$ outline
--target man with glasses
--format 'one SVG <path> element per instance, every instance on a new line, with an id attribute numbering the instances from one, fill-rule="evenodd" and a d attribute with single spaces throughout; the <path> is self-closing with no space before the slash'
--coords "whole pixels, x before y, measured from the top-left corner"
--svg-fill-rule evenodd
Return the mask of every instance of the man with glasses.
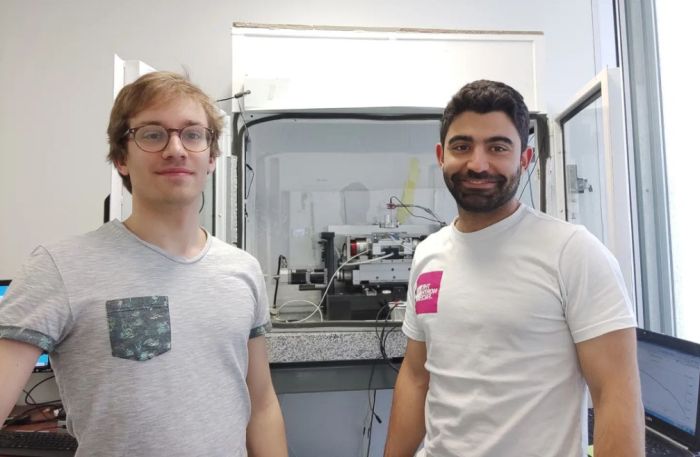
<path id="1" fill-rule="evenodd" d="M 35 250 L 0 305 L 0 418 L 4 421 L 27 380 L 36 359 L 42 350 L 49 351 L 71 431 L 79 441 L 77 456 L 112 455 L 145 456 L 287 456 L 283 419 L 270 377 L 264 335 L 269 323 L 267 296 L 259 264 L 252 256 L 209 235 L 199 224 L 198 210 L 202 191 L 219 152 L 216 140 L 223 125 L 212 102 L 200 89 L 176 74 L 155 71 L 122 88 L 112 110 L 108 131 L 110 149 L 108 159 L 115 165 L 132 197 L 132 215 L 123 222 L 115 220 L 90 233 Z"/>

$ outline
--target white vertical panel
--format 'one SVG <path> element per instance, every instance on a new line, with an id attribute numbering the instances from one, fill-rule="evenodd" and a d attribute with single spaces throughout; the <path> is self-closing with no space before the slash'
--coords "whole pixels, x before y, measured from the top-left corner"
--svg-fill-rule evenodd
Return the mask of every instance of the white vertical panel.
<path id="1" fill-rule="evenodd" d="M 123 185 L 121 177 L 116 168 L 112 164 L 111 171 L 110 200 L 108 220 L 116 219 L 125 220 L 131 213 L 131 195 Z M 136 60 L 129 60 L 125 61 L 115 54 L 114 57 L 114 96 L 115 100 L 120 91 L 124 86 L 133 82 L 141 76 L 157 70 L 143 62 Z"/>
<path id="2" fill-rule="evenodd" d="M 599 93 L 602 104 L 602 133 L 603 155 L 601 165 L 601 185 L 604 189 L 601 202 L 603 218 L 603 240 L 619 262 L 630 295 L 634 300 L 636 295 L 632 227 L 631 190 L 629 183 L 628 156 L 625 129 L 623 97 L 621 82 L 621 73 L 619 68 L 604 69 L 576 95 L 573 101 L 557 118 L 555 145 L 557 150 L 554 156 L 557 170 L 557 201 L 558 211 L 563 214 L 566 192 L 563 176 L 564 155 L 561 130 L 561 120 L 589 102 L 592 95 Z"/>
<path id="3" fill-rule="evenodd" d="M 216 161 L 215 180 L 215 201 L 214 234 L 220 239 L 227 242 L 234 241 L 228 238 L 228 222 L 226 206 L 228 197 L 227 192 L 227 184 L 229 180 L 229 171 L 227 163 L 230 159 L 231 155 L 231 143 L 232 139 L 231 124 L 231 117 L 222 111 L 223 127 L 218 142 L 221 153 Z"/>

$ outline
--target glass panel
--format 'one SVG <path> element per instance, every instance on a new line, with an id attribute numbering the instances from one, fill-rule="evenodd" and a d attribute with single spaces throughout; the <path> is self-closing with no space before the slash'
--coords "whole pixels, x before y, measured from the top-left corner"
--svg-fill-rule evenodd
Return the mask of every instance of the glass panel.
<path id="1" fill-rule="evenodd" d="M 591 232 L 603 242 L 607 243 L 604 229 L 605 225 L 605 201 L 607 201 L 606 191 L 603 185 L 605 181 L 603 152 L 602 103 L 599 96 L 563 123 L 566 205 L 568 221 L 586 226 Z"/>
<path id="2" fill-rule="evenodd" d="M 695 180 L 700 164 L 700 156 L 688 145 L 694 143 L 692 133 L 697 127 L 697 108 L 700 104 L 700 95 L 696 89 L 697 72 L 690 71 L 687 51 L 688 41 L 688 30 L 694 29 L 700 16 L 700 6 L 695 2 L 657 2 L 656 7 L 659 66 L 661 81 L 662 104 L 671 240 L 676 336 L 700 342 L 700 307 L 697 302 L 700 291 L 700 283 L 696 280 L 695 267 L 700 255 L 700 239 L 696 236 L 700 229 L 700 221 L 692 208 L 696 205 L 697 184 Z"/>
<path id="3" fill-rule="evenodd" d="M 293 267 L 313 267 L 320 264 L 323 251 L 319 235 L 331 226 L 346 225 L 366 226 L 389 223 L 389 218 L 401 225 L 436 225 L 435 217 L 425 210 L 414 208 L 412 214 L 400 209 L 392 212 L 386 208 L 392 195 L 407 204 L 419 205 L 433 212 L 442 221 L 449 223 L 456 215 L 456 206 L 444 183 L 442 174 L 435 157 L 435 144 L 439 134 L 438 120 L 387 121 L 283 119 L 254 125 L 250 130 L 251 142 L 247 150 L 252 171 L 247 172 L 247 202 L 246 249 L 258 258 L 265 274 L 275 274 L 279 255 L 284 255 Z"/>

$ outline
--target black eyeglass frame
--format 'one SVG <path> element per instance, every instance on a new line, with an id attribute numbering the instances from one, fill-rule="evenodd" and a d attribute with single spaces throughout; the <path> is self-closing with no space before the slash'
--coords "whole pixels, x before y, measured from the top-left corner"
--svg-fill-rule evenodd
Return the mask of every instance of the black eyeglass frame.
<path id="1" fill-rule="evenodd" d="M 141 126 L 127 129 L 123 136 L 124 137 L 128 137 L 133 139 L 135 144 L 143 151 L 149 153 L 158 153 L 164 151 L 168 146 L 173 132 L 177 132 L 178 137 L 184 149 L 190 152 L 197 153 L 203 152 L 210 148 L 215 138 L 213 129 L 196 124 L 190 125 L 179 129 L 175 128 L 166 128 L 157 124 L 147 124 Z M 146 127 L 161 127 L 166 131 L 168 138 L 164 146 L 158 150 L 145 150 L 136 140 L 136 131 Z M 209 133 L 207 145 L 203 150 L 192 150 L 186 147 L 181 137 L 182 131 L 191 127 L 199 127 L 204 129 Z"/>

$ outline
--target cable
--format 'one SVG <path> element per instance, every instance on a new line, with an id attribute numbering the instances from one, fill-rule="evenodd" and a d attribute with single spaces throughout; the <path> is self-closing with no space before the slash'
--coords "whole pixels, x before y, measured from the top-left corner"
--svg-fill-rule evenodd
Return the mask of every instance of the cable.
<path id="1" fill-rule="evenodd" d="M 205 194 L 203 190 L 201 194 L 202 196 L 202 202 L 198 212 L 198 213 L 202 214 L 201 213 L 204 208 L 205 204 Z"/>
<path id="2" fill-rule="evenodd" d="M 424 219 L 428 220 L 432 222 L 436 222 L 442 226 L 447 224 L 439 218 L 431 209 L 419 205 L 411 204 L 406 204 L 401 201 L 398 197 L 392 195 L 390 198 L 389 203 L 392 204 L 392 200 L 396 200 L 400 204 L 393 204 L 397 207 L 403 208 L 413 217 Z M 417 208 L 425 211 L 429 215 L 433 218 L 428 218 L 423 216 L 415 215 L 409 208 Z"/>
<path id="3" fill-rule="evenodd" d="M 312 317 L 318 312 L 320 317 L 320 320 L 323 321 L 323 317 L 321 309 L 319 305 L 308 300 L 302 299 L 294 299 L 286 302 L 281 305 L 277 309 L 278 313 L 286 306 L 293 303 L 305 303 L 313 305 L 314 309 L 312 313 L 301 319 L 292 321 L 279 319 L 277 316 L 273 316 L 274 319 L 285 323 L 299 323 L 304 322 Z"/>
<path id="4" fill-rule="evenodd" d="M 368 439 L 367 444 L 366 456 L 369 457 L 370 453 L 372 437 L 372 432 L 374 420 L 376 419 L 378 423 L 382 422 L 378 415 L 377 415 L 375 411 L 376 401 L 376 394 L 377 392 L 375 388 L 372 392 L 372 398 L 370 402 L 371 407 L 371 411 L 370 422 L 367 432 Z"/>
<path id="5" fill-rule="evenodd" d="M 25 395 L 25 404 L 29 405 L 33 405 L 37 404 L 36 402 L 28 391 L 23 389 L 24 390 L 22 390 Z M 29 401 L 30 399 L 31 401 L 31 402 Z"/>
<path id="6" fill-rule="evenodd" d="M 535 154 L 535 159 L 532 165 L 532 168 L 528 171 L 528 175 L 527 180 L 519 196 L 518 195 L 518 200 L 520 200 L 525 190 L 529 185 L 530 188 L 530 192 L 533 192 L 530 184 L 531 178 L 531 176 L 535 169 L 536 169 L 539 158 L 539 154 Z M 531 193 L 531 201 L 534 206 L 533 198 Z"/>
<path id="7" fill-rule="evenodd" d="M 304 302 L 312 304 L 315 307 L 312 313 L 300 320 L 292 321 L 279 319 L 277 316 L 273 316 L 274 319 L 285 323 L 296 323 L 303 322 L 309 319 L 317 312 L 318 312 L 323 322 L 323 316 L 320 308 L 323 301 L 330 288 L 337 273 L 353 259 L 370 252 L 367 249 L 351 257 L 337 268 L 329 280 L 327 285 L 318 304 L 305 300 L 291 300 L 282 304 L 281 306 L 277 308 L 278 312 L 287 305 L 293 302 Z"/>
<path id="8" fill-rule="evenodd" d="M 394 309 L 398 306 L 399 302 L 394 302 L 393 307 L 390 302 L 386 302 L 378 312 L 375 320 L 376 324 L 375 329 L 375 334 L 378 340 L 380 353 L 383 359 L 392 370 L 398 373 L 399 369 L 397 366 L 392 363 L 386 352 L 386 344 L 390 333 L 396 330 L 397 326 L 393 326 L 387 330 L 390 316 Z M 380 327 L 380 317 L 383 311 L 387 310 L 382 324 Z"/>
<path id="9" fill-rule="evenodd" d="M 290 321 L 281 319 L 277 316 L 273 316 L 274 319 L 280 322 L 287 323 L 298 323 L 303 322 L 309 319 L 318 312 L 322 322 L 323 318 L 321 306 L 332 285 L 335 278 L 339 271 L 346 266 L 351 266 L 365 264 L 374 262 L 388 258 L 394 255 L 393 253 L 359 262 L 355 262 L 351 263 L 350 261 L 362 255 L 367 254 L 370 250 L 365 250 L 349 258 L 337 268 L 329 280 L 327 285 L 318 303 L 317 304 L 307 300 L 290 300 L 284 303 L 277 308 L 278 313 L 284 307 L 294 302 L 303 302 L 314 305 L 314 309 L 310 314 L 299 320 Z"/>
<path id="10" fill-rule="evenodd" d="M 376 323 L 375 332 L 379 341 L 381 355 L 384 360 L 394 371 L 398 372 L 398 368 L 391 362 L 386 353 L 386 342 L 389 334 L 398 327 L 392 327 L 389 331 L 385 333 L 391 312 L 397 307 L 400 302 L 390 302 L 386 301 L 378 312 L 375 319 Z M 379 423 L 383 422 L 375 410 L 376 404 L 376 389 L 372 389 L 372 385 L 376 364 L 376 358 L 372 362 L 368 384 L 368 413 L 365 417 L 364 424 L 369 420 L 369 425 L 363 426 L 363 437 L 367 435 L 366 457 L 370 456 L 373 425 L 375 419 Z M 384 317 L 381 334 L 378 332 L 381 313 L 386 310 L 388 311 Z"/>
<path id="11" fill-rule="evenodd" d="M 285 268 L 288 266 L 286 257 L 280 254 L 278 258 L 278 262 L 277 271 L 275 278 L 275 285 L 273 301 L 273 308 L 277 307 L 276 306 L 277 297 L 281 270 L 282 264 L 284 263 Z"/>
<path id="12" fill-rule="evenodd" d="M 383 256 L 361 261 L 349 263 L 344 264 L 343 266 L 352 266 L 361 265 L 374 262 L 381 260 L 383 260 L 391 257 L 394 256 L 394 253 L 390 253 Z"/>
<path id="13" fill-rule="evenodd" d="M 530 170 L 528 170 L 528 174 L 527 179 L 519 196 L 518 195 L 518 200 L 520 200 L 525 191 L 525 190 L 529 188 L 530 197 L 532 206 L 534 207 L 534 198 L 532 192 L 531 178 L 532 174 L 536 169 L 538 160 L 539 158 L 539 154 L 537 154 L 536 150 L 533 146 L 533 151 L 535 159 L 531 166 Z M 536 136 L 533 133 L 529 136 L 528 145 L 532 139 Z"/>
<path id="14" fill-rule="evenodd" d="M 376 360 L 373 360 L 368 383 L 369 425 L 363 428 L 363 437 L 366 433 L 367 439 L 366 457 L 370 456 L 373 426 L 374 420 L 381 424 L 383 422 L 375 410 L 376 404 L 376 396 L 377 390 L 372 388 L 372 383 L 375 371 L 376 364 Z M 393 370 L 398 372 L 398 368 L 393 365 L 387 357 L 385 348 L 386 340 L 385 332 L 388 318 L 393 310 L 399 303 L 395 303 L 392 307 L 389 302 L 385 302 L 378 312 L 375 320 L 377 324 L 375 327 L 375 333 L 379 341 L 380 347 L 380 352 L 382 357 Z M 384 318 L 384 323 L 381 334 L 379 332 L 379 324 L 381 313 L 387 311 Z M 392 331 L 390 330 L 387 335 Z"/>
<path id="15" fill-rule="evenodd" d="M 32 413 L 46 409 L 47 407 L 54 406 L 57 410 L 62 411 L 62 404 L 60 400 L 53 402 L 49 402 L 43 403 L 23 411 L 19 416 L 8 417 L 5 422 L 4 426 L 11 425 L 24 425 L 29 423 L 33 423 L 42 422 L 50 420 L 53 420 L 57 417 L 55 416 L 48 417 L 44 416 L 45 419 L 41 421 L 31 421 L 31 415 Z M 44 415 L 43 411 L 41 415 Z"/>
<path id="16" fill-rule="evenodd" d="M 24 391 L 25 395 L 25 403 L 28 405 L 37 406 L 41 406 L 55 403 L 62 401 L 59 399 L 46 402 L 38 403 L 34 400 L 31 394 L 36 388 L 45 382 L 55 378 L 56 376 L 52 375 L 40 381 L 30 388 L 29 391 Z"/>
<path id="17" fill-rule="evenodd" d="M 242 104 L 241 103 L 241 99 L 246 95 L 250 94 L 250 90 L 248 90 L 239 92 L 233 96 L 228 98 L 217 100 L 217 102 L 234 99 L 236 99 L 241 115 L 241 119 L 244 125 L 244 130 L 247 135 L 249 131 L 248 125 L 245 118 L 246 114 Z M 247 188 L 244 197 L 247 199 L 250 193 L 250 190 L 252 186 L 255 174 L 254 170 L 251 165 L 246 162 L 245 167 L 250 170 L 252 174 L 250 183 Z"/>
<path id="18" fill-rule="evenodd" d="M 250 182 L 247 187 L 245 194 L 245 198 L 247 199 L 250 194 L 250 193 L 255 175 L 254 169 L 247 163 L 246 162 L 245 167 L 250 170 L 252 174 Z"/>
<path id="19" fill-rule="evenodd" d="M 252 92 L 249 90 L 243 90 L 239 92 L 230 97 L 220 99 L 216 100 L 217 104 L 218 102 L 227 101 L 232 99 L 236 99 L 239 100 L 243 97 L 250 94 Z"/>

